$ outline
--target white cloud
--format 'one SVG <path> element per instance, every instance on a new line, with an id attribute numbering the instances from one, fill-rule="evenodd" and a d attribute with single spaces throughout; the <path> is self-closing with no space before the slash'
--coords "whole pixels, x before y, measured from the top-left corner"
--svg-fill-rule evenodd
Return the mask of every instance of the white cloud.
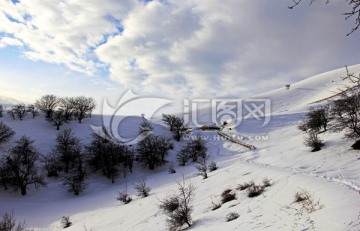
<path id="1" fill-rule="evenodd" d="M 2 48 L 8 46 L 21 46 L 19 47 L 23 46 L 23 44 L 20 40 L 10 37 L 3 37 L 1 38 L 0 39 L 0 48 Z"/>
<path id="2" fill-rule="evenodd" d="M 110 0 L 99 4 L 99 1 L 93 0 L 89 0 L 81 2 L 72 0 L 54 1 L 30 0 L 23 0 L 16 4 L 9 1 L 1 0 L 0 7 L 2 13 L 0 17 L 0 32 L 12 35 L 27 45 L 28 49 L 24 54 L 28 59 L 37 60 L 58 64 L 64 64 L 73 70 L 83 72 L 91 75 L 95 73 L 98 66 L 93 60 L 92 49 L 96 47 L 99 43 L 103 42 L 106 36 L 120 32 L 119 31 L 113 19 L 119 19 L 124 16 L 134 3 L 131 1 L 123 0 L 120 5 L 117 0 Z"/>
<path id="3" fill-rule="evenodd" d="M 286 8 L 292 1 L 230 0 L 225 2 L 216 0 L 184 0 L 152 1 L 145 4 L 141 1 L 131 0 L 118 1 L 114 0 L 104 1 L 90 0 L 86 1 L 62 0 L 57 1 L 23 0 L 16 4 L 4 0 L 0 0 L 0 33 L 14 40 L 0 43 L 0 46 L 24 44 L 24 56 L 30 59 L 65 65 L 70 69 L 92 75 L 105 65 L 109 68 L 109 74 L 111 78 L 139 93 L 146 92 L 175 96 L 209 97 L 224 96 L 241 97 L 268 90 L 305 77 L 358 62 L 352 53 L 360 48 L 358 41 L 360 32 L 356 32 L 347 39 L 345 35 L 351 28 L 351 23 L 345 21 L 341 14 L 347 10 L 343 2 L 331 1 L 329 5 L 315 4 L 309 8 L 306 4 L 298 6 L 294 11 Z"/>

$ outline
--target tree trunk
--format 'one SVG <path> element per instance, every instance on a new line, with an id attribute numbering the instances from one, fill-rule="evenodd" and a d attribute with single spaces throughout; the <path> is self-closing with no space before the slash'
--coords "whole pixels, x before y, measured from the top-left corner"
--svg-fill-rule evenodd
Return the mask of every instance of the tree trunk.
<path id="1" fill-rule="evenodd" d="M 21 195 L 23 196 L 27 194 L 27 191 L 26 186 L 21 186 Z"/>

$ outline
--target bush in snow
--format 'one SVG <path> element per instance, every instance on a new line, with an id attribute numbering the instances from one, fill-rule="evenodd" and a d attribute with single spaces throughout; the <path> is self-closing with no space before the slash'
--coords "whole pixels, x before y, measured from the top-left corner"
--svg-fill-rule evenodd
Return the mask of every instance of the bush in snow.
<path id="1" fill-rule="evenodd" d="M 0 143 L 2 143 L 8 141 L 15 133 L 12 129 L 1 121 L 0 122 Z"/>
<path id="2" fill-rule="evenodd" d="M 210 163 L 208 166 L 209 171 L 211 172 L 217 170 L 218 167 L 217 166 L 216 162 L 213 161 L 211 162 Z"/>
<path id="3" fill-rule="evenodd" d="M 192 203 L 195 193 L 196 187 L 191 181 L 187 180 L 183 177 L 182 181 L 177 181 L 178 189 L 178 194 L 170 196 L 163 200 L 159 206 L 165 213 L 168 217 L 167 219 L 167 223 L 171 231 L 172 230 L 179 230 L 186 224 L 189 228 L 192 224 L 192 219 L 191 214 L 193 210 Z"/>
<path id="4" fill-rule="evenodd" d="M 160 166 L 166 163 L 165 157 L 167 156 L 171 146 L 169 139 L 160 136 L 150 135 L 144 139 L 140 141 L 137 145 L 138 160 L 143 167 L 147 167 L 151 170 L 153 170 L 158 166 Z"/>
<path id="5" fill-rule="evenodd" d="M 196 164 L 196 169 L 197 169 L 201 176 L 203 176 L 203 179 L 209 178 L 208 177 L 207 173 L 208 171 L 207 161 L 208 157 L 206 153 L 205 152 L 205 156 L 202 156 L 202 157 L 198 159 L 197 163 L 199 164 L 197 166 Z"/>
<path id="6" fill-rule="evenodd" d="M 310 151 L 315 152 L 321 150 L 321 146 L 322 148 L 324 145 L 323 141 L 319 138 L 317 133 L 315 132 L 310 132 L 306 138 L 305 136 L 305 139 L 304 144 L 313 149 Z"/>
<path id="7" fill-rule="evenodd" d="M 149 132 L 153 130 L 153 126 L 150 121 L 144 118 L 143 119 L 143 120 L 140 125 L 139 129 L 139 133 L 141 134 L 147 132 Z"/>
<path id="8" fill-rule="evenodd" d="M 39 115 L 39 111 L 38 110 L 35 106 L 34 104 L 31 104 L 26 107 L 26 111 L 31 114 L 33 119 L 37 116 Z"/>
<path id="9" fill-rule="evenodd" d="M 177 158 L 179 165 L 184 166 L 188 161 L 190 159 L 194 162 L 195 162 L 200 158 L 206 158 L 207 149 L 206 145 L 204 141 L 201 137 L 196 137 L 194 140 L 190 141 L 184 145 L 178 153 Z"/>
<path id="10" fill-rule="evenodd" d="M 118 143 L 112 140 L 107 138 L 107 136 L 100 136 L 99 134 L 93 133 L 92 135 L 93 139 L 86 147 L 86 151 L 88 159 L 89 164 L 95 171 L 99 171 L 114 183 L 116 178 L 120 172 L 125 172 L 127 167 L 132 173 L 132 169 L 134 157 L 134 152 L 128 148 L 128 146 Z"/>
<path id="11" fill-rule="evenodd" d="M 166 213 L 171 213 L 175 211 L 179 206 L 180 202 L 179 203 L 179 198 L 176 196 L 172 196 L 165 198 L 166 199 L 159 201 L 162 203 L 159 206 L 159 208 L 163 210 Z"/>
<path id="12" fill-rule="evenodd" d="M 22 136 L 19 140 L 15 142 L 16 144 L 11 150 L 10 148 L 9 154 L 5 158 L 5 166 L 9 171 L 9 185 L 15 190 L 20 189 L 22 195 L 26 195 L 28 186 L 33 185 L 37 188 L 46 186 L 43 176 L 39 173 L 38 168 L 36 164 L 39 159 L 39 153 L 33 144 L 35 142 L 26 136 Z"/>
<path id="13" fill-rule="evenodd" d="M 174 138 L 176 141 L 180 141 L 180 139 L 184 136 L 186 131 L 185 122 L 183 118 L 178 117 L 174 115 L 170 115 L 164 114 L 161 116 L 163 117 L 162 119 L 167 126 L 169 126 L 170 131 L 174 132 L 173 133 Z"/>
<path id="14" fill-rule="evenodd" d="M 168 166 L 168 171 L 171 175 L 172 174 L 176 173 L 176 171 L 174 167 L 174 164 L 171 162 Z"/>
<path id="15" fill-rule="evenodd" d="M 231 212 L 226 215 L 226 220 L 227 222 L 237 219 L 239 216 L 239 214 L 234 212 Z"/>
<path id="16" fill-rule="evenodd" d="M 13 118 L 14 120 L 14 116 L 15 116 L 21 120 L 26 116 L 27 112 L 25 104 L 21 103 L 19 104 L 18 104 L 12 107 L 13 108 L 9 111 L 12 111 L 13 115 L 11 115 Z"/>
<path id="17" fill-rule="evenodd" d="M 0 219 L 0 231 L 30 231 L 33 229 L 26 228 L 25 222 L 17 222 L 12 213 L 5 213 Z"/>
<path id="18" fill-rule="evenodd" d="M 131 202 L 132 200 L 132 199 L 128 193 L 127 190 L 127 185 L 126 185 L 124 190 L 123 191 L 118 193 L 118 195 L 117 200 L 118 200 L 124 203 L 125 204 L 127 204 Z"/>
<path id="19" fill-rule="evenodd" d="M 222 204 L 220 202 L 216 203 L 212 200 L 212 196 L 211 198 L 212 204 L 212 209 L 211 207 L 212 211 L 216 210 L 220 208 Z"/>
<path id="20" fill-rule="evenodd" d="M 3 117 L 3 107 L 4 106 L 0 105 L 0 118 Z"/>
<path id="21" fill-rule="evenodd" d="M 256 184 L 252 185 L 247 189 L 248 197 L 253 198 L 251 197 L 256 197 L 260 195 L 264 192 L 264 187 L 260 185 L 254 185 Z"/>
<path id="22" fill-rule="evenodd" d="M 242 191 L 248 188 L 253 185 L 255 185 L 254 181 L 250 181 L 252 182 L 246 182 L 242 184 L 239 184 L 236 189 Z"/>
<path id="23" fill-rule="evenodd" d="M 317 108 L 310 108 L 309 112 L 307 113 L 305 117 L 300 123 L 298 126 L 299 129 L 306 132 L 311 131 L 309 132 L 314 132 L 319 133 L 322 128 L 323 132 L 327 130 L 327 125 L 330 119 L 329 118 L 330 116 L 329 107 L 328 105 Z"/>
<path id="24" fill-rule="evenodd" d="M 136 194 L 140 197 L 144 198 L 148 196 L 149 196 L 149 191 L 150 193 L 151 188 L 146 185 L 146 178 L 140 178 L 136 184 L 135 183 L 134 188 L 137 190 L 138 194 Z"/>
<path id="25" fill-rule="evenodd" d="M 225 203 L 236 199 L 236 196 L 232 189 L 227 189 L 223 191 L 221 195 L 221 201 L 223 205 Z"/>
<path id="26" fill-rule="evenodd" d="M 298 212 L 302 214 L 304 212 L 310 213 L 320 209 L 324 207 L 324 205 L 320 204 L 320 202 L 319 200 L 315 200 L 312 194 L 308 191 L 304 189 L 300 189 L 300 191 L 296 192 L 294 195 L 294 199 L 293 203 L 301 205 L 300 206 L 300 208 L 297 208 Z"/>
<path id="27" fill-rule="evenodd" d="M 263 187 L 270 187 L 272 184 L 271 180 L 267 178 L 264 178 L 262 182 L 263 182 Z"/>
<path id="28" fill-rule="evenodd" d="M 70 227 L 72 224 L 71 220 L 70 222 L 70 217 L 68 216 L 63 216 L 61 220 L 62 228 L 65 228 L 63 229 Z"/>

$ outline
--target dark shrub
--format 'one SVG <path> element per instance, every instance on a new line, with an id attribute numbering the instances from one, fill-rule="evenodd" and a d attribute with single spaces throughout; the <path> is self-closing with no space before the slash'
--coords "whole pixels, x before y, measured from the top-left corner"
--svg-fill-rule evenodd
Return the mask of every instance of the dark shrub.
<path id="1" fill-rule="evenodd" d="M 248 197 L 256 197 L 262 194 L 264 190 L 264 187 L 259 185 L 252 185 L 247 189 L 248 195 Z"/>
<path id="2" fill-rule="evenodd" d="M 227 214 L 226 219 L 227 222 L 237 219 L 239 216 L 239 214 L 234 212 L 230 212 L 232 213 Z"/>
<path id="3" fill-rule="evenodd" d="M 70 217 L 68 216 L 63 216 L 61 222 L 62 226 L 64 229 L 70 227 L 72 224 L 71 220 L 70 222 Z"/>
<path id="4" fill-rule="evenodd" d="M 227 189 L 223 191 L 221 195 L 222 198 L 221 199 L 222 204 L 223 204 L 232 200 L 236 199 L 235 193 L 230 189 Z"/>

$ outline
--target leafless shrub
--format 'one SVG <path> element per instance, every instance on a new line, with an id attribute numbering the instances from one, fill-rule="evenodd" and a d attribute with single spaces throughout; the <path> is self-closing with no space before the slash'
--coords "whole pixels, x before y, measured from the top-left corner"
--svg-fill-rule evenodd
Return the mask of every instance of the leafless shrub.
<path id="1" fill-rule="evenodd" d="M 180 202 L 179 203 L 179 198 L 176 196 L 172 196 L 165 198 L 166 199 L 159 201 L 162 203 L 159 206 L 160 210 L 161 209 L 167 213 L 171 213 L 175 211 L 179 206 Z"/>
<path id="2" fill-rule="evenodd" d="M 15 133 L 12 129 L 1 121 L 0 122 L 0 143 L 7 142 Z"/>
<path id="3" fill-rule="evenodd" d="M 124 203 L 125 204 L 127 204 L 131 202 L 132 200 L 132 199 L 128 193 L 127 190 L 127 185 L 126 185 L 124 190 L 121 192 L 119 192 L 117 199 L 118 200 Z"/>
<path id="4" fill-rule="evenodd" d="M 187 180 L 183 175 L 183 179 L 181 181 L 177 181 L 178 187 L 178 194 L 169 197 L 162 201 L 159 207 L 165 212 L 168 217 L 167 222 L 170 230 L 177 230 L 181 229 L 184 225 L 191 226 L 193 221 L 192 220 L 191 214 L 193 210 L 192 205 L 192 201 L 194 197 L 196 188 L 194 184 L 189 180 Z"/>
<path id="5" fill-rule="evenodd" d="M 305 137 L 304 144 L 313 149 L 310 151 L 315 152 L 321 150 L 321 146 L 322 148 L 324 145 L 323 141 L 319 138 L 317 133 L 311 131 L 308 136 L 309 137 Z"/>
<path id="6" fill-rule="evenodd" d="M 221 200 L 222 204 L 223 204 L 232 200 L 236 199 L 236 197 L 235 192 L 231 189 L 227 189 L 223 191 L 221 195 Z"/>
<path id="7" fill-rule="evenodd" d="M 211 198 L 212 204 L 212 211 L 219 209 L 222 205 L 220 202 L 216 203 L 212 200 L 212 196 Z"/>
<path id="8" fill-rule="evenodd" d="M 324 207 L 324 205 L 320 204 L 320 201 L 315 199 L 312 194 L 308 191 L 304 189 L 301 189 L 301 190 L 295 193 L 294 195 L 294 199 L 293 203 L 299 204 L 300 206 L 299 212 L 303 213 L 302 212 L 304 211 L 308 213 L 311 213 Z"/>
<path id="9" fill-rule="evenodd" d="M 149 191 L 150 193 L 151 188 L 146 186 L 146 178 L 140 178 L 137 183 L 136 183 L 134 187 L 137 190 L 138 194 L 136 194 L 140 197 L 144 198 L 148 196 L 149 196 Z"/>
<path id="10" fill-rule="evenodd" d="M 68 216 L 63 216 L 61 220 L 62 227 L 65 229 L 66 228 L 70 227 L 72 224 L 71 220 L 70 222 L 70 217 Z"/>
<path id="11" fill-rule="evenodd" d="M 264 190 L 264 187 L 260 185 L 254 185 L 256 184 L 252 185 L 247 189 L 248 197 L 250 197 L 250 198 L 258 196 L 262 194 Z"/>
<path id="12" fill-rule="evenodd" d="M 254 185 L 256 184 L 252 181 L 248 182 L 246 182 L 242 184 L 239 184 L 236 189 L 242 191 L 248 188 L 253 185 Z"/>
<path id="13" fill-rule="evenodd" d="M 208 166 L 209 171 L 211 172 L 217 170 L 218 167 L 217 166 L 216 162 L 213 161 L 211 162 L 210 163 Z"/>
<path id="14" fill-rule="evenodd" d="M 0 231 L 30 231 L 31 229 L 26 228 L 25 222 L 17 222 L 15 218 L 14 217 L 13 213 L 5 213 L 0 220 Z"/>
<path id="15" fill-rule="evenodd" d="M 176 173 L 176 171 L 174 167 L 174 164 L 171 162 L 168 166 L 168 171 L 171 175 L 172 174 Z"/>
<path id="16" fill-rule="evenodd" d="M 231 212 L 226 215 L 226 220 L 227 222 L 237 219 L 239 216 L 239 214 L 234 212 Z"/>
<path id="17" fill-rule="evenodd" d="M 263 187 L 270 187 L 272 184 L 271 180 L 265 177 L 262 182 L 263 182 Z"/>

